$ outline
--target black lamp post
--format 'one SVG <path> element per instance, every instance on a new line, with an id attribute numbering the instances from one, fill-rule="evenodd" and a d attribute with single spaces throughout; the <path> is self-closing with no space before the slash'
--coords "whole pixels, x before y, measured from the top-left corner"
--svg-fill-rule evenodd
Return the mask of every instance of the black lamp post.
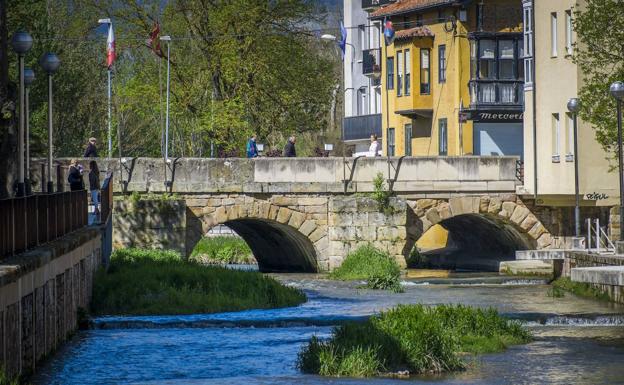
<path id="1" fill-rule="evenodd" d="M 572 114 L 573 122 L 573 131 L 574 158 L 575 180 L 575 236 L 579 238 L 581 233 L 580 224 L 580 205 L 579 182 L 578 150 L 578 140 L 577 119 L 577 115 L 580 109 L 580 101 L 576 98 L 571 98 L 567 104 L 568 111 Z"/>
<path id="2" fill-rule="evenodd" d="M 53 144 L 53 99 L 52 76 L 58 69 L 60 65 L 60 59 L 53 53 L 46 53 L 41 57 L 40 63 L 43 69 L 48 75 L 48 152 L 47 175 L 48 179 L 47 186 L 47 193 L 53 193 L 52 170 Z"/>
<path id="3" fill-rule="evenodd" d="M 18 31 L 12 36 L 11 45 L 14 51 L 18 55 L 19 77 L 19 120 L 18 143 L 18 171 L 17 196 L 21 197 L 25 195 L 25 191 L 24 154 L 24 83 L 24 56 L 31 48 L 33 44 L 33 39 L 26 31 Z"/>
<path id="4" fill-rule="evenodd" d="M 25 186 L 27 195 L 32 195 L 32 190 L 30 174 L 30 140 L 29 117 L 29 94 L 30 86 L 35 79 L 35 75 L 34 71 L 30 68 L 25 68 L 24 73 L 25 95 L 24 103 L 25 117 L 25 162 L 26 166 L 25 177 Z"/>
<path id="5" fill-rule="evenodd" d="M 619 181 L 620 207 L 620 241 L 624 241 L 624 163 L 622 149 L 623 145 L 622 120 L 622 103 L 624 100 L 624 83 L 620 81 L 616 81 L 610 85 L 610 94 L 616 99 L 617 111 L 617 128 L 618 132 L 617 136 L 618 150 Z"/>

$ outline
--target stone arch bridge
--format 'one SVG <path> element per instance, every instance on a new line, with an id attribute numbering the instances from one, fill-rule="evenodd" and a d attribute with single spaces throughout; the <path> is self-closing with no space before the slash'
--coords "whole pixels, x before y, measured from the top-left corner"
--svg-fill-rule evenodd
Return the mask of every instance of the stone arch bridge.
<path id="1" fill-rule="evenodd" d="M 388 160 L 384 158 L 321 158 L 199 159 L 183 158 L 166 165 L 162 159 L 134 158 L 102 162 L 100 169 L 115 168 L 121 177 L 116 186 L 117 194 L 173 192 L 175 198 L 173 215 L 163 218 L 159 211 L 137 211 L 133 217 L 132 205 L 150 205 L 127 200 L 116 203 L 116 238 L 120 244 L 166 243 L 189 253 L 201 237 L 215 225 L 226 224 L 246 240 L 263 271 L 327 271 L 339 266 L 349 251 L 368 243 L 386 251 L 404 266 L 416 241 L 432 226 L 438 224 L 449 232 L 449 240 L 456 249 L 469 250 L 478 257 L 463 266 L 496 270 L 500 259 L 513 259 L 515 250 L 556 247 L 561 231 L 558 223 L 560 215 L 550 210 L 534 206 L 515 194 L 517 181 L 516 157 L 402 157 Z M 374 189 L 372 181 L 379 173 L 392 186 L 393 196 L 385 208 L 370 196 Z"/>

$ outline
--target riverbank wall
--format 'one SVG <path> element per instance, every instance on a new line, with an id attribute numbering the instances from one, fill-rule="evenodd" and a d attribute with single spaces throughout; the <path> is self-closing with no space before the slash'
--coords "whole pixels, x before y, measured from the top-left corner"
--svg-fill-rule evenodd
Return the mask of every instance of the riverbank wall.
<path id="1" fill-rule="evenodd" d="M 94 274 L 102 262 L 102 230 L 98 227 L 88 227 L 74 232 L 47 244 L 14 257 L 8 258 L 0 262 L 0 362 L 9 378 L 32 373 L 40 361 L 55 350 L 77 330 L 78 326 L 80 309 L 87 309 L 90 301 Z"/>

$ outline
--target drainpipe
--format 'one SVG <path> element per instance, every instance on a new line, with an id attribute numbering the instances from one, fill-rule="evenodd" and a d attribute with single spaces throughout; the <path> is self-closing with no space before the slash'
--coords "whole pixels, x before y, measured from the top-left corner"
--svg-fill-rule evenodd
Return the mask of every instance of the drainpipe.
<path id="1" fill-rule="evenodd" d="M 531 70 L 532 74 L 533 89 L 532 96 L 532 104 L 533 114 L 532 118 L 533 128 L 533 154 L 534 190 L 534 197 L 535 203 L 537 203 L 538 191 L 538 183 L 537 150 L 537 108 L 536 95 L 537 91 L 536 72 L 536 54 L 535 37 L 536 33 L 535 18 L 535 1 L 531 1 L 531 6 L 532 47 L 532 57 L 533 61 Z"/>

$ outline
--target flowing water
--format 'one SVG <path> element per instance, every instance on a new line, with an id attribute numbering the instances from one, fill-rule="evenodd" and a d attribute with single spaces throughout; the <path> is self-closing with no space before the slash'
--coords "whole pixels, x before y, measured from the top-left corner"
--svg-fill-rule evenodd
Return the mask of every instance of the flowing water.
<path id="1" fill-rule="evenodd" d="M 304 289 L 310 299 L 299 307 L 269 310 L 257 310 L 206 315 L 119 317 L 104 317 L 96 319 L 96 329 L 80 332 L 41 367 L 31 380 L 33 384 L 351 384 L 568 384 L 624 384 L 624 306 L 578 298 L 568 293 L 562 298 L 547 297 L 548 288 L 541 279 L 516 279 L 487 275 L 466 274 L 444 279 L 414 279 L 403 282 L 406 293 L 398 294 L 360 289 L 361 283 L 327 281 L 316 275 L 277 275 L 284 283 Z M 535 342 L 513 347 L 502 353 L 478 356 L 471 362 L 468 370 L 458 373 L 406 379 L 339 379 L 302 375 L 295 367 L 297 355 L 303 344 L 313 335 L 329 337 L 333 325 L 364 318 L 400 303 L 446 304 L 457 303 L 482 307 L 493 307 L 510 317 L 522 320 L 536 334 Z"/>

